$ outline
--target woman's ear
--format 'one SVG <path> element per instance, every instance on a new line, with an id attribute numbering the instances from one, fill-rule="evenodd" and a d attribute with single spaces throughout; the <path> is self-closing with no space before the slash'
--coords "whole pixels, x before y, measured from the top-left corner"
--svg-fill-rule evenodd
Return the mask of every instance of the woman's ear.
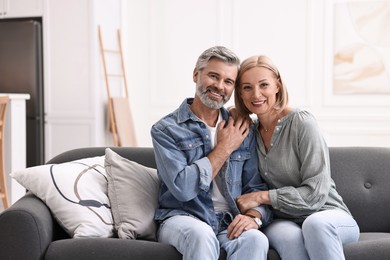
<path id="1" fill-rule="evenodd" d="M 281 88 L 282 84 L 280 77 L 279 77 L 276 82 L 277 84 L 276 83 L 277 89 L 276 93 L 279 93 Z"/>

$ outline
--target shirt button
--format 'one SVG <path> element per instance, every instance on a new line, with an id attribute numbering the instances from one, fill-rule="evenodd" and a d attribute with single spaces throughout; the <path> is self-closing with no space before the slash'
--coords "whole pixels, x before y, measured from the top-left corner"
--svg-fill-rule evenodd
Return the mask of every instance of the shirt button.
<path id="1" fill-rule="evenodd" d="M 241 157 L 241 155 L 238 155 L 239 160 Z"/>
<path id="2" fill-rule="evenodd" d="M 273 144 L 273 143 L 270 144 L 272 148 Z"/>
<path id="3" fill-rule="evenodd" d="M 209 139 L 209 135 L 206 135 L 206 138 Z"/>
<path id="4" fill-rule="evenodd" d="M 266 171 L 265 173 L 266 177 L 268 174 Z"/>
<path id="5" fill-rule="evenodd" d="M 276 131 L 279 131 L 281 129 L 278 127 L 276 127 Z"/>
<path id="6" fill-rule="evenodd" d="M 192 148 L 192 144 L 187 145 L 191 148 Z"/>

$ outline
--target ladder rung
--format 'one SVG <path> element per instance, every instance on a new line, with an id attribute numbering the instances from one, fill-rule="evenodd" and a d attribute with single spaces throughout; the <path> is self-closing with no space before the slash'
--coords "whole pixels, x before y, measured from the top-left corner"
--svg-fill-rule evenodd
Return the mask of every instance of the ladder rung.
<path id="1" fill-rule="evenodd" d="M 107 74 L 107 76 L 114 77 L 124 77 L 124 75 L 122 74 Z"/>
<path id="2" fill-rule="evenodd" d="M 102 50 L 105 52 L 114 53 L 120 53 L 120 51 L 118 50 L 106 49 Z"/>

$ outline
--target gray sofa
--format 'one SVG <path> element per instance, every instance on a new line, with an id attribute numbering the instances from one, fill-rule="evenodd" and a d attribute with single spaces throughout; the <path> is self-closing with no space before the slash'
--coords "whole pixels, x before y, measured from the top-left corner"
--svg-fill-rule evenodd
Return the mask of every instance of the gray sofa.
<path id="1" fill-rule="evenodd" d="M 0 215 L 0 259 L 27 259 L 31 260 L 40 259 L 54 260 L 69 259 L 76 260 L 97 259 L 181 259 L 181 255 L 173 247 L 156 242 L 137 240 L 126 240 L 114 238 L 89 238 L 71 239 L 53 218 L 50 211 L 43 202 L 30 193 L 28 193 Z M 390 190 L 390 148 L 358 147 L 331 147 L 330 152 L 332 176 L 336 183 L 337 188 L 360 226 L 361 234 L 359 242 L 345 245 L 344 250 L 347 259 L 390 259 Z M 153 148 L 111 148 L 122 156 L 150 167 L 155 167 Z M 52 159 L 49 163 L 59 163 L 93 156 L 104 155 L 105 147 L 97 148 L 83 148 L 65 152 Z M 270 249 L 268 259 L 280 259 L 274 250 Z M 222 253 L 220 259 L 224 259 L 226 255 Z"/>

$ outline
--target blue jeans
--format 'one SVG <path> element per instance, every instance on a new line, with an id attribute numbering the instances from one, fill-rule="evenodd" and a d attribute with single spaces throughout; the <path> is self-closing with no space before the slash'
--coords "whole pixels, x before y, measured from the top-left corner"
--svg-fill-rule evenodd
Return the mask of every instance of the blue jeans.
<path id="1" fill-rule="evenodd" d="M 269 226 L 264 229 L 264 232 L 269 239 L 270 247 L 275 249 L 279 254 L 283 260 L 291 260 L 295 259 L 300 260 L 310 259 L 321 260 L 336 260 L 345 259 L 343 251 L 343 244 L 354 242 L 358 240 L 360 231 L 358 225 L 352 216 L 341 210 L 325 210 L 313 214 L 306 218 L 301 226 L 289 220 L 277 219 L 272 222 Z"/>
<path id="2" fill-rule="evenodd" d="M 190 216 L 177 215 L 169 218 L 160 225 L 157 236 L 159 242 L 169 244 L 175 247 L 183 256 L 183 260 L 217 260 L 220 253 L 220 248 L 223 248 L 227 253 L 227 259 L 238 259 L 236 260 L 247 259 L 266 260 L 268 251 L 268 240 L 264 234 L 258 230 L 252 229 L 244 232 L 236 239 L 230 240 L 227 236 L 226 229 L 215 235 L 212 228 L 206 223 Z"/>

